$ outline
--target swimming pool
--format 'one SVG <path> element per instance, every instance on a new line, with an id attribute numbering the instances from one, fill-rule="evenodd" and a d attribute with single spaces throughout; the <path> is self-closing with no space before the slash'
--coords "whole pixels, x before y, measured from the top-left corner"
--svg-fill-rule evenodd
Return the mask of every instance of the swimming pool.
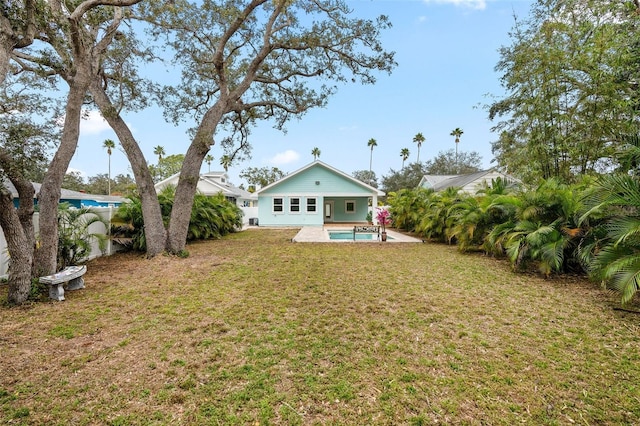
<path id="1" fill-rule="evenodd" d="M 330 241 L 331 240 L 349 240 L 354 241 L 354 231 L 348 231 L 344 230 L 342 231 L 328 231 Z M 379 239 L 378 234 L 370 233 L 355 233 L 355 240 L 374 241 L 378 241 Z M 388 236 L 387 239 L 394 239 Z"/>

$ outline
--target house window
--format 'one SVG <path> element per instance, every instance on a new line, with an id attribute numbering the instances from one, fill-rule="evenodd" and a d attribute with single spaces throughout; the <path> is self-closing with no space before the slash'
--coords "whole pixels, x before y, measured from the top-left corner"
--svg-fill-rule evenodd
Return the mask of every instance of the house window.
<path id="1" fill-rule="evenodd" d="M 273 212 L 278 213 L 282 213 L 283 211 L 283 198 L 277 197 L 279 198 L 273 198 Z"/>
<path id="2" fill-rule="evenodd" d="M 355 213 L 356 211 L 356 204 L 354 200 L 346 200 L 345 203 L 345 212 L 348 213 Z"/>
<path id="3" fill-rule="evenodd" d="M 290 212 L 295 213 L 299 213 L 300 211 L 300 198 L 296 198 L 290 198 Z"/>
<path id="4" fill-rule="evenodd" d="M 316 211 L 316 202 L 317 202 L 316 198 L 307 198 L 306 201 L 306 211 L 309 213 L 315 213 Z"/>

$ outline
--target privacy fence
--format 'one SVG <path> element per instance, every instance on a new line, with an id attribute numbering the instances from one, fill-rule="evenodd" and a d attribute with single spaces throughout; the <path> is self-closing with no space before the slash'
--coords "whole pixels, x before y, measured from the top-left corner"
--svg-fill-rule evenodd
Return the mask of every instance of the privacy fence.
<path id="1" fill-rule="evenodd" d="M 9 255 L 5 238 L 0 228 L 0 278 L 7 274 L 9 259 Z M 100 249 L 97 241 L 93 241 L 91 253 L 88 259 L 92 259 L 104 255 L 110 255 L 116 252 L 121 246 L 109 240 L 105 251 L 103 253 Z M 113 215 L 115 215 L 117 208 L 111 207 L 92 207 L 91 211 L 101 216 L 109 224 Z M 249 224 L 249 219 L 257 216 L 257 207 L 242 207 L 244 213 L 243 220 L 244 225 Z M 102 223 L 96 222 L 89 226 L 89 233 L 94 234 L 107 234 L 107 229 Z M 33 220 L 36 234 L 38 233 L 39 225 L 39 213 L 35 212 Z"/>

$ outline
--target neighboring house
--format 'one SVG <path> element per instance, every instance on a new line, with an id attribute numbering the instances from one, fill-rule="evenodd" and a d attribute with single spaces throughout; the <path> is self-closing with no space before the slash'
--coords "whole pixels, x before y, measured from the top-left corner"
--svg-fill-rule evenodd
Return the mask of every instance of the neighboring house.
<path id="1" fill-rule="evenodd" d="M 61 189 L 60 203 L 68 203 L 74 207 L 78 208 L 85 207 L 117 207 L 127 200 L 124 197 L 92 194 L 83 193 L 83 192 Z M 10 191 L 13 197 L 15 206 L 17 206 L 19 197 L 17 191 L 14 186 L 8 179 L 2 182 L 6 188 Z M 37 196 L 41 188 L 41 184 L 32 182 L 35 192 L 34 198 L 37 206 Z"/>
<path id="2" fill-rule="evenodd" d="M 256 192 L 259 202 L 259 226 L 321 226 L 326 223 L 366 223 L 366 218 L 370 205 L 377 206 L 378 197 L 385 196 L 383 192 L 356 179 L 320 161 L 317 160 Z"/>
<path id="3" fill-rule="evenodd" d="M 197 190 L 205 196 L 212 196 L 222 192 L 225 198 L 240 207 L 257 207 L 257 197 L 247 191 L 230 184 L 227 172 L 209 172 L 200 175 L 197 186 Z M 171 176 L 155 185 L 156 190 L 160 191 L 168 185 L 177 186 L 180 174 L 179 173 Z"/>
<path id="4" fill-rule="evenodd" d="M 197 186 L 197 190 L 205 196 L 213 196 L 222 193 L 226 199 L 238 206 L 243 212 L 243 223 L 253 225 L 258 215 L 258 200 L 256 195 L 235 186 L 230 183 L 226 172 L 209 172 L 200 175 Z M 177 186 L 180 174 L 178 173 L 160 182 L 155 185 L 156 190 L 159 191 L 169 185 Z"/>
<path id="5" fill-rule="evenodd" d="M 482 189 L 484 185 L 491 185 L 491 181 L 499 177 L 515 183 L 521 183 L 518 179 L 500 172 L 496 168 L 491 169 L 464 175 L 424 175 L 417 187 L 431 189 L 437 192 L 453 187 L 461 188 L 461 191 L 471 194 L 475 194 L 478 190 Z"/>

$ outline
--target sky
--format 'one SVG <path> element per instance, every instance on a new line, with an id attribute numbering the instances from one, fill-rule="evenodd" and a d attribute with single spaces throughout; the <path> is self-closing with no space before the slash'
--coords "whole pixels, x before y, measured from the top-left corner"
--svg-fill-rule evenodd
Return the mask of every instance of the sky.
<path id="1" fill-rule="evenodd" d="M 294 172 L 313 161 L 312 151 L 315 146 L 321 150 L 320 160 L 348 174 L 369 168 L 371 152 L 367 144 L 372 137 L 378 142 L 372 155 L 372 168 L 380 183 L 381 179 L 402 168 L 401 149 L 408 148 L 411 154 L 407 162 L 417 161 L 418 149 L 412 138 L 419 132 L 426 138 L 420 150 L 420 162 L 432 159 L 440 152 L 455 148 L 454 137 L 449 135 L 455 127 L 463 130 L 458 151 L 477 151 L 481 155 L 483 168 L 492 167 L 491 142 L 497 140 L 497 134 L 491 132 L 492 123 L 484 106 L 492 102 L 492 97 L 505 94 L 495 67 L 499 59 L 498 48 L 512 44 L 509 35 L 514 23 L 514 14 L 521 19 L 527 16 L 532 5 L 532 0 L 346 0 L 356 16 L 372 19 L 381 14 L 387 15 L 394 27 L 382 33 L 382 43 L 387 51 L 394 51 L 397 64 L 391 75 L 378 73 L 376 85 L 347 84 L 338 86 L 338 92 L 330 98 L 326 108 L 311 110 L 300 119 L 289 122 L 286 134 L 272 128 L 272 124 L 265 123 L 252 130 L 249 140 L 253 148 L 251 158 L 232 165 L 227 173 L 234 185 L 248 184 L 238 177 L 242 170 L 249 168 L 276 167 L 285 173 Z M 154 146 L 162 145 L 168 155 L 185 153 L 190 141 L 186 131 L 187 126 L 177 127 L 164 121 L 161 110 L 154 108 L 125 116 L 149 163 L 157 163 L 157 157 L 153 154 Z M 78 149 L 70 165 L 70 170 L 79 171 L 86 177 L 108 172 L 107 152 L 102 147 L 104 139 L 118 139 L 97 111 L 82 123 Z M 132 173 L 127 158 L 121 150 L 114 150 L 111 159 L 111 175 Z M 209 152 L 215 159 L 211 165 L 211 171 L 223 170 L 218 160 L 225 154 L 217 143 Z M 201 172 L 208 172 L 209 166 L 204 162 Z"/>

